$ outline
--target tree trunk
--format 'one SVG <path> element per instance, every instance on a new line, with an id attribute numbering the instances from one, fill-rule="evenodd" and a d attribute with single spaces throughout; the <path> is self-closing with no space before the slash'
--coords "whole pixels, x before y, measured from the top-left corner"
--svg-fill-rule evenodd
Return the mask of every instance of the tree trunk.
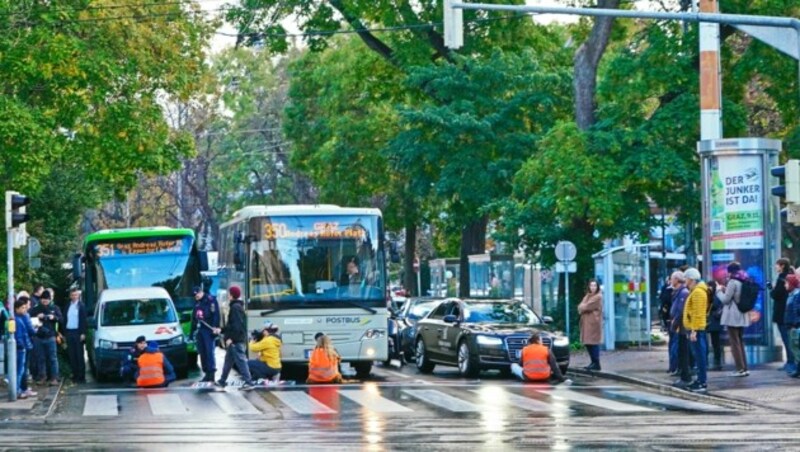
<path id="1" fill-rule="evenodd" d="M 462 228 L 460 260 L 460 273 L 459 280 L 460 284 L 459 291 L 459 297 L 465 298 L 469 297 L 470 280 L 468 255 L 485 253 L 486 233 L 488 221 L 488 216 L 484 216 L 474 221 Z"/>
<path id="2" fill-rule="evenodd" d="M 614 18 L 608 17 L 595 17 L 592 30 L 588 38 L 577 50 L 574 59 L 574 73 L 575 115 L 576 124 L 580 130 L 587 130 L 595 123 L 595 98 L 597 74 L 597 68 L 600 60 L 606 49 L 609 39 Z M 597 7 L 603 9 L 617 9 L 621 0 L 598 0 Z"/>
<path id="3" fill-rule="evenodd" d="M 419 296 L 417 284 L 417 276 L 414 270 L 413 265 L 416 255 L 416 235 L 417 226 L 415 222 L 411 220 L 411 216 L 407 216 L 405 220 L 405 243 L 404 248 L 403 277 L 403 285 L 407 293 L 411 294 L 415 296 Z"/>

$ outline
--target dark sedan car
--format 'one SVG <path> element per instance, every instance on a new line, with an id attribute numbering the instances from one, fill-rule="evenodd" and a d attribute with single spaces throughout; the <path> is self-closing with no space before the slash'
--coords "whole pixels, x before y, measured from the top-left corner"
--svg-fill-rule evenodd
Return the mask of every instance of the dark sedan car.
<path id="1" fill-rule="evenodd" d="M 511 362 L 518 362 L 521 352 L 531 334 L 536 330 L 542 333 L 542 342 L 551 348 L 562 371 L 566 371 L 569 364 L 569 343 L 567 337 L 550 331 L 549 326 L 525 304 L 511 300 L 447 299 L 417 323 L 416 346 L 416 365 L 422 373 L 430 373 L 437 364 L 457 366 L 461 375 L 467 377 L 476 377 L 481 370 L 494 369 L 509 372 Z"/>
<path id="2" fill-rule="evenodd" d="M 433 309 L 442 302 L 442 299 L 424 297 L 408 298 L 397 313 L 398 335 L 399 350 L 406 362 L 411 363 L 415 362 L 415 349 L 416 325 L 423 318 Z"/>

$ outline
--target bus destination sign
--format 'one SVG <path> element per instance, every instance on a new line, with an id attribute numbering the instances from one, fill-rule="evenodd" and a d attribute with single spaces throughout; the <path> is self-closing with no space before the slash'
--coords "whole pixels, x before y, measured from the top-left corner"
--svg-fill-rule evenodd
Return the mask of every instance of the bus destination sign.
<path id="1" fill-rule="evenodd" d="M 168 253 L 179 253 L 183 251 L 183 240 L 179 239 L 158 239 L 160 240 L 138 241 L 131 241 L 112 243 L 99 243 L 95 245 L 95 251 L 99 257 L 126 255 Z"/>
<path id="2" fill-rule="evenodd" d="M 315 222 L 311 230 L 297 229 L 291 229 L 284 223 L 264 223 L 263 240 L 288 239 L 347 239 L 364 240 L 366 236 L 366 232 L 363 228 L 357 227 L 343 227 L 337 222 Z"/>

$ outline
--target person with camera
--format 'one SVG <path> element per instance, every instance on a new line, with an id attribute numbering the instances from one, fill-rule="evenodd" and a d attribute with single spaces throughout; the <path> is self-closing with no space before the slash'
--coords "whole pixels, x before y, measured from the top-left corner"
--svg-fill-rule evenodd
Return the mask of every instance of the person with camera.
<path id="1" fill-rule="evenodd" d="M 244 384 L 240 389 L 247 390 L 253 389 L 252 377 L 249 370 L 246 351 L 247 332 L 246 325 L 246 315 L 243 302 L 241 299 L 241 291 L 238 286 L 233 286 L 228 289 L 230 298 L 229 309 L 227 321 L 223 329 L 214 329 L 217 334 L 222 333 L 225 339 L 224 344 L 226 352 L 222 373 L 220 379 L 214 384 L 224 388 L 227 384 L 227 378 L 234 364 L 244 380 Z"/>
<path id="2" fill-rule="evenodd" d="M 122 364 L 120 371 L 120 375 L 124 381 L 135 381 L 138 370 L 138 359 L 144 352 L 147 347 L 147 342 L 145 336 L 138 336 L 133 347 L 131 347 Z"/>
<path id="3" fill-rule="evenodd" d="M 35 355 L 39 361 L 36 367 L 38 373 L 35 377 L 38 385 L 45 385 L 48 381 L 51 386 L 58 385 L 59 373 L 57 354 L 57 342 L 58 326 L 63 320 L 61 309 L 52 302 L 52 295 L 49 290 L 44 290 L 40 297 L 40 304 L 32 308 L 30 312 L 31 318 L 37 318 L 40 324 L 34 338 Z"/>
<path id="4" fill-rule="evenodd" d="M 261 331 L 256 330 L 251 333 L 252 339 L 249 345 L 250 352 L 259 353 L 259 359 L 250 359 L 247 364 L 253 379 L 262 380 L 279 379 L 281 368 L 281 350 L 282 342 L 278 327 L 269 321 L 265 321 L 264 325 Z"/>

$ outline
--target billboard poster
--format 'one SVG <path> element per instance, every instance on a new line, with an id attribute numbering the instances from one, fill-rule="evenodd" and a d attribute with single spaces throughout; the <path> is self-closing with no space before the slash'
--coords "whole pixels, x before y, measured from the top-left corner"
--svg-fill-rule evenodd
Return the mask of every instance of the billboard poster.
<path id="1" fill-rule="evenodd" d="M 733 261 L 738 261 L 748 276 L 764 288 L 768 269 L 763 268 L 765 257 L 765 231 L 764 190 L 765 183 L 761 155 L 720 155 L 710 157 L 710 226 L 711 274 L 720 283 L 727 275 L 727 265 Z M 748 344 L 764 345 L 765 319 L 763 315 L 746 330 L 744 335 Z M 764 312 L 766 289 L 759 294 L 755 309 L 760 313 Z"/>

